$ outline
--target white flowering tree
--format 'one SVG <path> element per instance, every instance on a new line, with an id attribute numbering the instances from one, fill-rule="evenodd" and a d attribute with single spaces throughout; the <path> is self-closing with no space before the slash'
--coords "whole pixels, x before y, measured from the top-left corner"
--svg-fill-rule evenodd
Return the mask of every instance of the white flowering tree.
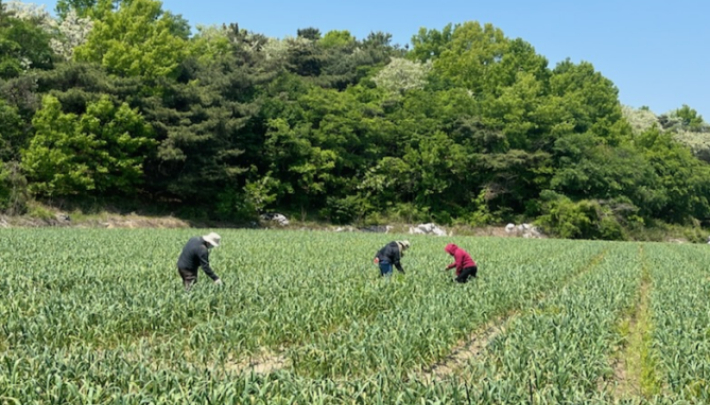
<path id="1" fill-rule="evenodd" d="M 72 8 L 68 10 L 63 14 L 64 18 L 58 20 L 50 15 L 43 5 L 39 5 L 32 3 L 26 3 L 18 1 L 13 1 L 6 4 L 6 11 L 12 14 L 15 18 L 35 24 L 51 37 L 49 44 L 53 53 L 65 60 L 71 60 L 74 52 L 75 48 L 85 43 L 93 26 L 92 20 L 88 17 L 80 17 L 76 10 Z"/>
<path id="2" fill-rule="evenodd" d="M 393 58 L 388 65 L 379 72 L 373 79 L 378 86 L 385 89 L 395 96 L 399 96 L 412 89 L 420 89 L 425 86 L 427 76 L 431 70 L 431 62 L 424 63 L 411 61 L 401 58 Z"/>
<path id="3" fill-rule="evenodd" d="M 660 118 L 664 127 L 673 132 L 675 140 L 689 147 L 695 156 L 704 161 L 710 162 L 710 125 L 704 121 L 702 116 L 695 110 L 684 104 L 680 109 L 674 110 L 661 116 Z"/>
<path id="4" fill-rule="evenodd" d="M 697 158 L 710 163 L 710 125 L 704 122 L 702 116 L 698 114 L 696 110 L 684 105 L 683 107 L 660 116 L 657 116 L 645 106 L 639 109 L 623 105 L 622 109 L 624 116 L 631 126 L 636 135 L 640 134 L 654 127 L 656 127 L 663 131 L 672 133 L 674 140 L 690 148 L 693 153 Z"/>
<path id="5" fill-rule="evenodd" d="M 288 41 L 295 41 L 295 39 L 287 37 L 282 40 L 277 38 L 268 38 L 262 49 L 264 53 L 266 60 L 281 63 L 287 59 L 289 46 Z"/>
<path id="6" fill-rule="evenodd" d="M 65 18 L 59 22 L 52 19 L 57 35 L 51 39 L 50 46 L 55 53 L 67 60 L 73 59 L 74 49 L 86 43 L 88 37 L 94 25 L 92 21 L 89 17 L 80 17 L 75 9 L 71 9 L 67 13 Z"/>
<path id="7" fill-rule="evenodd" d="M 32 3 L 25 3 L 18 1 L 4 2 L 6 12 L 11 14 L 16 18 L 33 21 L 42 24 L 47 24 L 47 21 L 52 19 L 51 15 L 46 10 L 44 5 L 39 5 Z"/>
<path id="8" fill-rule="evenodd" d="M 644 107 L 639 109 L 624 105 L 622 108 L 623 115 L 632 127 L 634 134 L 639 134 L 659 124 L 658 117 L 649 109 Z"/>

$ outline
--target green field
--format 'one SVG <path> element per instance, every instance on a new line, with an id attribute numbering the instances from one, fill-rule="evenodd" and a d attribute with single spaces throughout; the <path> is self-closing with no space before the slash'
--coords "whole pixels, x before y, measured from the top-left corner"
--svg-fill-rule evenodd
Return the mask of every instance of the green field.
<path id="1" fill-rule="evenodd" d="M 186 294 L 174 264 L 187 238 L 207 232 L 198 230 L 7 229 L 0 231 L 0 404 L 224 404 L 279 403 L 442 404 L 483 403 L 506 404 L 613 403 L 710 404 L 710 251 L 707 245 L 521 239 L 511 238 L 406 236 L 413 243 L 402 262 L 407 274 L 383 280 L 371 259 L 381 246 L 404 235 L 283 231 L 221 230 L 223 244 L 211 253 L 212 266 L 226 285 L 217 288 L 201 271 L 197 287 Z M 440 271 L 451 261 L 442 248 L 451 241 L 468 250 L 479 265 L 479 279 L 465 285 L 450 283 L 451 274 Z"/>

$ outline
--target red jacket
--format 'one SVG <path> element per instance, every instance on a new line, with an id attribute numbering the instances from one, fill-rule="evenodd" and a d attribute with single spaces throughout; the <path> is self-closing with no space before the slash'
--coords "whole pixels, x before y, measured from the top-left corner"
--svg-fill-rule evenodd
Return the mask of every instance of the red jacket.
<path id="1" fill-rule="evenodd" d="M 475 262 L 467 252 L 454 244 L 449 244 L 445 247 L 445 251 L 453 256 L 455 261 L 446 268 L 447 270 L 456 267 L 456 276 L 460 275 L 463 269 L 476 266 Z"/>

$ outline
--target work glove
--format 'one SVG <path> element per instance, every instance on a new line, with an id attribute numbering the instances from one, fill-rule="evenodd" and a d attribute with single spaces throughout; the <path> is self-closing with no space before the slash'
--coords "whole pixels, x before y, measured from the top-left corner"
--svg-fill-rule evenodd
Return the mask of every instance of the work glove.
<path id="1" fill-rule="evenodd" d="M 215 285 L 221 285 L 219 286 L 223 285 L 222 280 L 220 279 L 216 279 L 214 282 Z"/>

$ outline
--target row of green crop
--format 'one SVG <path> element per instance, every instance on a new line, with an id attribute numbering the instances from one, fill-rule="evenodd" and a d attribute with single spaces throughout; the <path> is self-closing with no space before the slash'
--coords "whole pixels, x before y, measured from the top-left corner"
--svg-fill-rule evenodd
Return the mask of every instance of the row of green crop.
<path id="1" fill-rule="evenodd" d="M 653 359 L 656 366 L 657 385 L 656 390 L 658 394 L 654 400 L 659 403 L 673 403 L 706 404 L 710 403 L 710 271 L 708 264 L 710 257 L 706 246 L 678 246 L 671 248 L 659 245 L 648 253 L 653 283 L 651 306 L 653 321 Z"/>

